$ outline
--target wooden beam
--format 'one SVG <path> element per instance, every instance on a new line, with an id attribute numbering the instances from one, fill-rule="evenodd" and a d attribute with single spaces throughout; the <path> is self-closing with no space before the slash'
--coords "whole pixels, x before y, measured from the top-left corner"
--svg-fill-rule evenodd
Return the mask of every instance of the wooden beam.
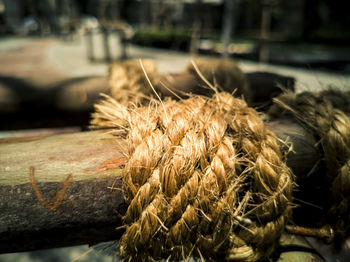
<path id="1" fill-rule="evenodd" d="M 91 244 L 119 238 L 121 232 L 114 229 L 122 224 L 121 217 L 128 207 L 123 198 L 121 187 L 122 183 L 122 170 L 126 160 L 123 152 L 127 147 L 125 140 L 111 135 L 106 131 L 92 131 L 79 133 L 58 135 L 47 137 L 20 138 L 0 140 L 0 253 L 15 252 L 81 244 Z M 294 143 L 294 152 L 288 154 L 288 164 L 294 170 L 311 169 L 317 160 L 317 155 L 313 147 L 314 141 L 298 124 L 289 120 L 279 120 L 268 123 L 269 127 L 282 139 Z"/>
<path id="2" fill-rule="evenodd" d="M 126 210 L 127 206 L 123 199 L 121 188 L 121 176 L 125 158 L 122 151 L 125 143 L 101 131 L 60 135 L 42 138 L 38 137 L 19 139 L 12 139 L 0 140 L 0 253 L 15 252 L 81 244 L 92 244 L 107 240 L 116 239 L 121 235 L 114 228 L 121 224 L 121 217 Z M 112 186 L 118 189 L 111 189 Z"/>

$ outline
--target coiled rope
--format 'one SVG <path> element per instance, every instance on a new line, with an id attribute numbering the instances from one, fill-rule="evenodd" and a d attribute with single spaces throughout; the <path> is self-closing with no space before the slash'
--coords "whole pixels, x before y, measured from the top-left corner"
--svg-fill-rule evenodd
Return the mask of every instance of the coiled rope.
<path id="1" fill-rule="evenodd" d="M 264 124 L 255 110 L 248 107 L 244 101 L 226 93 L 216 93 L 212 98 L 196 97 L 178 101 L 168 100 L 161 102 L 151 100 L 148 106 L 122 105 L 109 97 L 96 106 L 96 112 L 93 117 L 92 126 L 96 128 L 103 127 L 113 127 L 118 135 L 126 138 L 128 142 L 128 160 L 124 170 L 123 187 L 125 198 L 129 204 L 124 220 L 126 230 L 120 241 L 120 253 L 125 259 L 133 261 L 144 261 L 161 259 L 178 260 L 185 259 L 190 256 L 213 259 L 223 258 L 227 260 L 254 261 L 271 254 L 275 248 L 290 214 L 292 182 L 290 171 L 284 163 L 277 138 Z"/>
<path id="2" fill-rule="evenodd" d="M 130 103 L 147 103 L 150 97 L 154 97 L 154 93 L 150 87 L 140 66 L 139 61 L 134 59 L 112 63 L 109 68 L 109 83 L 111 87 L 111 96 L 120 103 L 126 105 Z M 227 59 L 215 59 L 196 59 L 195 62 L 205 78 L 210 82 L 213 83 L 224 91 L 230 93 L 235 90 L 235 97 L 243 97 L 249 103 L 251 96 L 251 92 L 247 81 L 243 73 L 234 61 Z M 147 75 L 157 91 L 162 89 L 160 82 L 160 76 L 157 71 L 156 63 L 150 59 L 145 59 L 143 62 L 145 68 L 147 68 Z M 199 87 L 195 90 L 188 90 L 196 92 L 200 91 L 201 95 L 212 96 L 215 92 L 207 86 L 198 75 L 191 62 L 186 68 L 186 72 L 192 75 L 197 79 Z M 178 93 L 179 97 L 184 94 Z M 186 90 L 182 90 L 185 94 Z"/>
<path id="3" fill-rule="evenodd" d="M 234 87 L 236 89 L 234 95 L 241 98 L 244 97 L 244 99 L 249 105 L 252 99 L 252 93 L 245 75 L 234 61 L 230 59 L 223 59 L 213 58 L 201 59 L 197 58 L 194 61 L 202 75 L 211 83 L 213 83 L 224 91 L 230 93 Z M 186 71 L 196 77 L 198 82 L 205 86 L 202 78 L 199 77 L 197 71 L 192 64 L 188 64 Z M 213 95 L 213 90 L 208 89 L 207 96 Z"/>
<path id="4" fill-rule="evenodd" d="M 111 87 L 111 96 L 117 101 L 122 104 L 137 103 L 141 103 L 143 102 L 153 95 L 152 89 L 150 88 L 143 72 L 140 67 L 138 60 L 134 59 L 129 60 L 117 62 L 112 63 L 109 67 L 109 83 Z M 144 59 L 143 63 L 147 69 L 147 73 L 152 83 L 157 83 L 159 80 L 159 78 L 156 65 L 154 61 L 150 59 Z"/>
<path id="5" fill-rule="evenodd" d="M 326 222 L 330 224 L 335 230 L 336 244 L 341 244 L 345 238 L 350 235 L 350 119 L 342 110 L 348 113 L 350 112 L 349 107 L 350 104 L 349 93 L 344 93 L 334 90 L 329 90 L 318 93 L 312 93 L 306 92 L 298 94 L 294 94 L 290 92 L 286 93 L 275 99 L 275 104 L 270 110 L 270 115 L 275 116 L 279 116 L 283 114 L 287 114 L 293 117 L 297 120 L 308 130 L 313 133 L 316 139 L 319 143 L 316 145 L 324 159 L 328 171 L 324 173 L 330 181 L 330 185 L 325 185 L 324 191 L 327 192 L 329 186 L 331 186 L 332 197 L 331 206 L 327 207 L 328 211 Z"/>

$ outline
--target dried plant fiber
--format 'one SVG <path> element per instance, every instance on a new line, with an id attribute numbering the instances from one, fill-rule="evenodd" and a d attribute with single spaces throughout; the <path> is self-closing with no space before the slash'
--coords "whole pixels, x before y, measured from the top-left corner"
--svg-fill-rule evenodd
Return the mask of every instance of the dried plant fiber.
<path id="1" fill-rule="evenodd" d="M 255 110 L 248 107 L 244 101 L 226 93 L 216 93 L 212 98 L 196 97 L 178 101 L 168 100 L 161 102 L 151 100 L 148 106 L 125 106 L 118 103 L 112 98 L 107 98 L 97 106 L 92 123 L 93 127 L 114 127 L 117 134 L 124 137 L 128 140 L 128 160 L 124 169 L 123 188 L 125 198 L 129 204 L 124 220 L 126 230 L 120 241 L 120 253 L 127 261 L 145 261 L 162 259 L 177 260 L 187 259 L 191 256 L 207 259 L 222 259 L 238 261 L 253 261 L 269 256 L 276 246 L 286 223 L 290 215 L 292 182 L 290 171 L 284 163 L 277 138 L 264 124 Z"/>
<path id="2" fill-rule="evenodd" d="M 238 97 L 243 97 L 248 104 L 250 104 L 252 99 L 251 91 L 247 80 L 244 74 L 236 63 L 230 59 L 226 59 L 211 58 L 207 59 L 195 59 L 195 64 L 198 66 L 199 70 L 208 81 L 221 89 L 226 92 L 232 92 L 232 90 L 236 89 L 234 96 Z M 192 64 L 188 64 L 186 71 L 194 75 L 198 78 L 198 82 L 204 84 L 198 75 Z M 213 90 L 208 89 L 208 94 L 209 96 L 213 94 Z"/>
<path id="3" fill-rule="evenodd" d="M 350 114 L 350 91 L 342 91 L 338 89 L 334 88 L 330 88 L 322 91 L 316 95 L 327 101 L 329 101 L 333 107 L 342 111 L 348 115 Z"/>
<path id="4" fill-rule="evenodd" d="M 150 98 L 154 97 L 154 94 L 148 83 L 143 71 L 140 66 L 139 61 L 135 59 L 121 61 L 112 63 L 109 67 L 109 83 L 111 87 L 111 96 L 117 101 L 122 104 L 137 103 L 147 103 Z M 229 93 L 233 92 L 236 97 L 242 97 L 249 103 L 251 98 L 251 94 L 246 77 L 234 61 L 227 59 L 221 59 L 214 58 L 205 60 L 197 59 L 196 63 L 203 74 L 211 83 L 215 83 L 216 86 Z M 204 83 L 193 68 L 191 62 L 187 67 L 186 71 L 195 77 L 198 83 L 194 86 L 187 89 L 171 90 L 181 97 L 188 97 L 187 93 L 202 94 L 200 95 L 211 96 L 215 93 L 212 89 L 205 87 Z M 164 90 L 163 86 L 160 82 L 161 77 L 158 73 L 156 63 L 150 59 L 144 59 L 143 64 L 146 69 L 148 77 L 156 90 L 160 92 Z"/>
<path id="5" fill-rule="evenodd" d="M 345 237 L 350 236 L 350 119 L 345 112 L 349 113 L 349 105 L 350 103 L 349 94 L 333 90 L 329 90 L 318 93 L 311 93 L 307 92 L 296 94 L 289 92 L 282 95 L 275 100 L 275 104 L 270 110 L 270 115 L 276 116 L 280 116 L 284 114 L 290 115 L 300 122 L 306 129 L 313 133 L 315 137 L 319 142 L 316 146 L 324 158 L 328 170 L 322 174 L 328 176 L 330 184 L 324 185 L 325 192 L 331 188 L 333 198 L 330 207 L 325 207 L 328 212 L 327 217 L 325 222 L 330 224 L 335 230 L 337 243 L 341 244 Z M 344 112 L 336 108 L 337 107 L 345 111 Z"/>
<path id="6" fill-rule="evenodd" d="M 142 103 L 144 100 L 153 95 L 152 89 L 150 88 L 148 83 L 137 59 L 132 59 L 130 60 L 116 62 L 112 63 L 109 67 L 109 83 L 111 87 L 111 94 L 113 98 L 117 101 L 122 104 L 127 104 L 131 102 L 138 103 Z M 154 61 L 150 59 L 144 59 L 143 62 L 144 65 L 147 69 L 147 73 L 152 83 L 158 83 L 159 78 L 156 65 Z"/>

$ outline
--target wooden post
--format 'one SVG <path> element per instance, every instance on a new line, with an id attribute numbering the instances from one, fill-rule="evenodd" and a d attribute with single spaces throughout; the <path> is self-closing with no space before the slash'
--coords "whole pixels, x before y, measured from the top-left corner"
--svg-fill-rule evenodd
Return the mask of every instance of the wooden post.
<path id="1" fill-rule="evenodd" d="M 200 38 L 202 27 L 201 15 L 202 9 L 202 0 L 196 0 L 194 12 L 194 18 L 193 22 L 191 38 L 190 47 L 190 54 L 193 56 L 197 55 L 199 46 Z"/>
<path id="2" fill-rule="evenodd" d="M 120 59 L 122 60 L 126 60 L 128 58 L 127 53 L 127 47 L 129 39 L 128 41 L 126 34 L 124 30 L 119 30 L 119 34 L 121 47 L 121 54 Z"/>
<path id="3" fill-rule="evenodd" d="M 111 60 L 111 55 L 109 43 L 109 28 L 106 26 L 102 26 L 102 34 L 103 40 L 104 58 L 104 62 L 110 62 Z"/>
<path id="4" fill-rule="evenodd" d="M 259 43 L 259 62 L 263 62 L 264 63 L 268 62 L 269 58 L 269 51 L 267 45 L 266 47 L 266 43 L 269 37 L 271 24 L 271 12 L 274 1 L 268 0 L 263 0 L 262 3 L 261 27 Z"/>
<path id="5" fill-rule="evenodd" d="M 232 33 L 234 30 L 234 23 L 236 19 L 236 1 L 234 0 L 225 0 L 224 3 L 223 19 L 222 24 L 221 42 L 223 47 L 222 56 L 226 58 L 229 57 L 229 46 L 231 41 Z"/>
<path id="6" fill-rule="evenodd" d="M 13 252 L 82 244 L 93 244 L 119 238 L 122 232 L 114 230 L 123 224 L 121 218 L 128 206 L 124 201 L 122 191 L 122 169 L 126 161 L 125 154 L 127 145 L 125 140 L 114 136 L 104 130 L 43 137 L 21 138 L 0 140 L 0 253 Z M 295 170 L 302 168 L 311 170 L 317 160 L 317 154 L 313 148 L 314 140 L 296 123 L 286 120 L 279 120 L 268 123 L 269 127 L 282 139 L 294 143 L 294 153 L 288 154 L 288 165 Z"/>
<path id="7" fill-rule="evenodd" d="M 95 60 L 94 55 L 93 35 L 93 30 L 91 29 L 87 29 L 85 32 L 86 40 L 87 56 L 89 61 L 92 62 Z"/>

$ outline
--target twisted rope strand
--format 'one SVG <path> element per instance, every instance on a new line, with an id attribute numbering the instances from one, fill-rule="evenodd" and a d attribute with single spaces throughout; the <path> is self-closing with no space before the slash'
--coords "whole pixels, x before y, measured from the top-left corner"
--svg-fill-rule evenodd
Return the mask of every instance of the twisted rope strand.
<path id="1" fill-rule="evenodd" d="M 319 141 L 321 155 L 324 155 L 327 168 L 326 174 L 330 180 L 333 198 L 331 207 L 327 207 L 328 211 L 327 222 L 335 229 L 337 241 L 341 244 L 345 237 L 350 235 L 350 138 L 350 119 L 346 114 L 350 102 L 348 93 L 343 94 L 334 90 L 329 90 L 314 94 L 306 92 L 299 94 L 286 93 L 277 98 L 274 105 L 270 110 L 270 115 L 277 116 L 281 114 L 288 114 L 297 119 L 306 129 L 310 130 Z M 338 110 L 336 107 L 342 108 L 345 112 Z"/>
<path id="2" fill-rule="evenodd" d="M 170 99 L 163 102 L 164 109 L 157 101 L 152 101 L 149 106 L 139 107 L 121 106 L 108 97 L 97 109 L 92 122 L 97 127 L 113 126 L 118 130 L 117 134 L 125 136 L 129 144 L 128 161 L 125 167 L 123 184 L 125 199 L 130 203 L 123 222 L 128 226 L 119 244 L 122 257 L 131 261 L 167 258 L 171 260 L 179 260 L 194 256 L 212 259 L 216 259 L 224 256 L 227 260 L 253 261 L 269 255 L 275 247 L 290 213 L 290 209 L 292 181 L 290 172 L 284 162 L 275 135 L 265 127 L 257 112 L 246 105 L 244 101 L 237 99 L 226 93 L 216 93 L 212 98 L 194 97 L 176 102 Z"/>

